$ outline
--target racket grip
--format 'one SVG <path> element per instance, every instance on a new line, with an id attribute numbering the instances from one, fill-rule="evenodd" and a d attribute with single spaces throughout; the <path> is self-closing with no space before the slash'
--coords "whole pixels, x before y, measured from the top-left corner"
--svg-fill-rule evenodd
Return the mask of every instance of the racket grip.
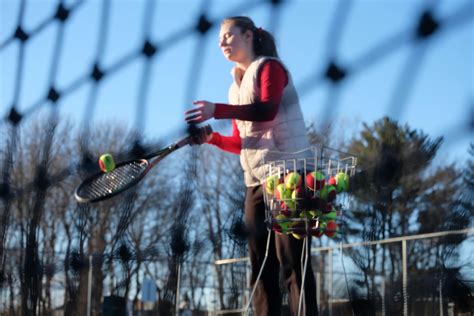
<path id="1" fill-rule="evenodd" d="M 211 126 L 209 124 L 204 126 L 200 129 L 203 129 L 206 135 L 210 135 L 213 131 Z"/>
<path id="2" fill-rule="evenodd" d="M 200 145 L 206 142 L 207 137 L 212 134 L 212 129 L 210 125 L 204 125 L 206 126 L 199 127 L 199 128 L 195 126 L 191 127 L 188 131 L 190 135 L 190 144 L 193 145 Z"/>

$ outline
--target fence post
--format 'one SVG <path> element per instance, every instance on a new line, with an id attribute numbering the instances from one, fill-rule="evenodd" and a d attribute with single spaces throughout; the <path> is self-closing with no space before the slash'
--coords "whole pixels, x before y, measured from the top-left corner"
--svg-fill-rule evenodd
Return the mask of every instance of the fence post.
<path id="1" fill-rule="evenodd" d="M 332 308 L 332 302 L 333 296 L 332 298 L 333 290 L 333 255 L 332 257 L 333 250 L 329 248 L 328 253 L 329 260 L 328 269 L 329 270 L 328 273 L 329 278 L 328 287 L 328 300 L 329 316 L 332 316 L 333 313 Z"/>
<path id="2" fill-rule="evenodd" d="M 403 314 L 404 316 L 408 316 L 408 312 L 407 291 L 407 267 L 406 246 L 406 239 L 402 239 L 402 266 L 403 286 L 402 284 L 403 290 Z"/>
<path id="3" fill-rule="evenodd" d="M 439 315 L 442 316 L 443 316 L 443 303 L 442 286 L 442 279 L 440 279 L 439 282 Z"/>
<path id="4" fill-rule="evenodd" d="M 180 274 L 181 267 L 181 263 L 178 264 L 177 279 L 176 297 L 175 310 L 175 315 L 178 316 L 179 316 L 179 312 L 180 288 L 180 280 L 181 272 Z"/>
<path id="5" fill-rule="evenodd" d="M 90 254 L 89 257 L 89 264 L 88 279 L 87 298 L 87 316 L 90 316 L 91 314 L 91 301 L 92 275 L 92 254 Z"/>

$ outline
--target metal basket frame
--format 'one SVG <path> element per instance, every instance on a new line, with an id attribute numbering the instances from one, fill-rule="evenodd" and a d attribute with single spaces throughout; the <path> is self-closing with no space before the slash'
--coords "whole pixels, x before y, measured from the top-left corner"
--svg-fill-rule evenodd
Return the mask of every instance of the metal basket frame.
<path id="1" fill-rule="evenodd" d="M 327 147 L 323 147 L 319 149 L 316 147 L 311 147 L 300 151 L 291 153 L 285 152 L 273 153 L 285 158 L 284 159 L 262 162 L 265 169 L 265 179 L 269 177 L 275 176 L 279 179 L 292 172 L 298 172 L 304 181 L 308 173 L 315 171 L 322 172 L 325 179 L 334 176 L 340 172 L 344 172 L 350 177 L 354 176 L 356 170 L 357 158 L 353 155 Z M 321 233 L 319 217 L 311 218 L 307 216 L 298 216 L 307 210 L 300 208 L 303 199 L 314 198 L 320 198 L 321 191 L 315 190 L 309 193 L 304 184 L 304 193 L 302 197 L 298 197 L 294 199 L 294 207 L 288 212 L 293 212 L 292 216 L 283 220 L 275 218 L 282 210 L 281 204 L 282 200 L 275 197 L 275 191 L 271 194 L 267 192 L 265 180 L 262 182 L 265 207 L 265 220 L 268 232 L 265 255 L 261 267 L 250 296 L 246 310 L 246 314 L 248 315 L 254 294 L 268 257 L 271 234 L 275 224 L 280 224 L 284 221 L 293 224 L 298 224 L 299 226 L 291 226 L 283 233 L 292 234 L 296 237 L 304 238 L 301 259 L 301 266 L 302 276 L 306 275 L 310 252 L 310 238 L 305 237 L 311 234 L 317 233 Z M 349 207 L 350 201 L 349 194 L 343 193 L 339 195 L 338 206 L 340 211 Z M 305 277 L 302 277 L 298 309 L 298 316 L 303 312 Z M 276 155 L 269 155 L 273 157 Z"/>
<path id="2" fill-rule="evenodd" d="M 276 176 L 283 180 L 285 176 L 292 172 L 298 172 L 304 182 L 308 173 L 315 171 L 322 173 L 326 180 L 343 171 L 350 178 L 356 173 L 357 156 L 327 147 L 323 147 L 319 149 L 316 147 L 311 147 L 304 150 L 292 153 L 277 153 L 286 158 L 284 159 L 263 162 L 265 169 L 265 179 Z M 320 190 L 310 191 L 303 182 L 303 195 L 294 199 L 295 204 L 293 208 L 285 210 L 280 207 L 285 200 L 276 198 L 276 194 L 269 194 L 265 189 L 265 182 L 262 182 L 264 194 L 265 208 L 265 220 L 268 231 L 274 229 L 275 225 L 283 222 L 294 224 L 301 223 L 288 228 L 284 233 L 314 233 L 319 231 L 319 222 L 318 218 L 309 218 L 306 216 L 299 216 L 307 210 L 301 208 L 303 198 L 304 199 L 320 197 Z M 350 204 L 350 197 L 348 192 L 342 192 L 337 194 L 337 199 L 334 205 L 339 213 L 348 208 Z M 287 212 L 290 216 L 284 220 L 275 217 L 283 212 Z M 291 158 L 292 154 L 298 158 Z"/>

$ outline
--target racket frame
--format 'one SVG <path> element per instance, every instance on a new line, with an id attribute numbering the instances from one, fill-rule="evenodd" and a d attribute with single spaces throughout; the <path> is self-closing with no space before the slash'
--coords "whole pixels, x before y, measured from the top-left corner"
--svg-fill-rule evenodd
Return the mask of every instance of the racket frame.
<path id="1" fill-rule="evenodd" d="M 147 164 L 146 168 L 136 177 L 121 188 L 110 193 L 96 198 L 87 198 L 80 196 L 79 191 L 93 181 L 105 175 L 104 172 L 100 172 L 93 175 L 84 180 L 77 188 L 74 193 L 76 201 L 80 203 L 92 203 L 102 201 L 113 197 L 129 189 L 139 183 L 154 166 L 168 155 L 178 149 L 192 142 L 192 137 L 190 136 L 184 138 L 173 144 L 154 152 L 150 153 L 139 159 L 134 159 L 119 163 L 114 170 L 120 168 L 121 166 L 136 162 L 146 162 Z"/>

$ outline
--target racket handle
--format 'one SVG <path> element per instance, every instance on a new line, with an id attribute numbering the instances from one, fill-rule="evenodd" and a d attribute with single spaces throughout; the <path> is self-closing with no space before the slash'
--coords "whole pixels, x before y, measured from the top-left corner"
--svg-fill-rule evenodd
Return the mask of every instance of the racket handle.
<path id="1" fill-rule="evenodd" d="M 206 135 L 210 135 L 213 131 L 211 126 L 209 125 L 210 124 L 206 125 L 200 128 L 203 130 L 204 130 Z"/>
<path id="2" fill-rule="evenodd" d="M 212 129 L 210 125 L 206 125 L 201 127 L 192 126 L 188 129 L 190 145 L 201 144 L 203 144 L 206 140 L 207 136 L 208 136 L 212 134 Z"/>

